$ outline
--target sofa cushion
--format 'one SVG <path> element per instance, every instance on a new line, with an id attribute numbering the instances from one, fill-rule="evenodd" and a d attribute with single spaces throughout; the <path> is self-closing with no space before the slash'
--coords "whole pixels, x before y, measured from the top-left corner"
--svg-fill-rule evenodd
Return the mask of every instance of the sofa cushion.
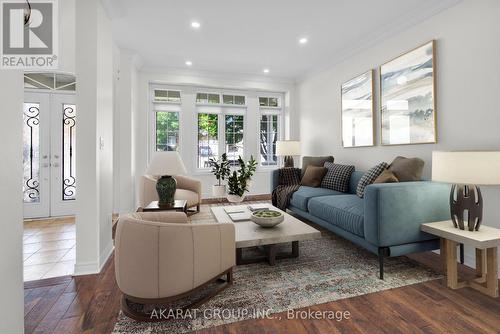
<path id="1" fill-rule="evenodd" d="M 351 176 L 355 169 L 355 167 L 351 165 L 345 165 L 325 162 L 324 166 L 328 170 L 321 183 L 321 187 L 330 189 L 345 193 L 349 190 L 349 183 Z"/>
<path id="2" fill-rule="evenodd" d="M 304 175 L 306 170 L 309 165 L 321 167 L 323 167 L 325 162 L 334 162 L 334 157 L 332 156 L 321 156 L 317 157 L 311 156 L 304 156 L 302 159 L 302 176 Z"/>
<path id="3" fill-rule="evenodd" d="M 305 186 L 301 186 L 293 195 L 290 201 L 291 205 L 303 211 L 307 211 L 308 205 L 308 201 L 312 198 L 320 196 L 342 195 L 342 193 L 333 190 L 322 188 L 316 188 Z"/>
<path id="4" fill-rule="evenodd" d="M 315 216 L 345 230 L 361 237 L 364 237 L 364 200 L 355 195 L 344 195 L 315 197 L 309 200 L 308 205 L 308 209 L 310 214 Z"/>

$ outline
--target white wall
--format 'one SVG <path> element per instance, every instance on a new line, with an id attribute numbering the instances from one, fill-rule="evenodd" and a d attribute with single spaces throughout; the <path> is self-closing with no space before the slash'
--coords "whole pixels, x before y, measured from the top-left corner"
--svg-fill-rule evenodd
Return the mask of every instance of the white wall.
<path id="1" fill-rule="evenodd" d="M 75 275 L 99 272 L 112 251 L 111 230 L 113 195 L 113 47 L 110 21 L 103 10 L 100 0 L 78 0 L 76 4 L 76 41 L 79 51 L 76 55 L 77 103 L 79 110 L 79 130 L 77 134 L 78 149 L 77 154 L 77 169 L 79 173 L 79 194 L 76 221 L 76 254 Z"/>
<path id="2" fill-rule="evenodd" d="M 394 157 L 398 155 L 422 157 L 426 162 L 425 177 L 430 176 L 432 150 L 500 149 L 500 107 L 496 97 L 500 91 L 500 44 L 497 39 L 500 34 L 500 2 L 495 0 L 485 0 L 479 1 L 465 0 L 457 5 L 352 57 L 348 60 L 334 66 L 324 72 L 311 75 L 298 84 L 301 141 L 303 146 L 303 153 L 311 155 L 332 154 L 337 162 L 354 164 L 360 170 L 365 170 L 381 161 L 391 162 Z M 381 64 L 432 39 L 436 39 L 437 69 L 437 111 L 438 145 L 378 146 L 367 148 L 342 148 L 341 141 L 340 88 L 342 83 L 369 69 L 376 68 Z M 484 187 L 484 224 L 500 227 L 500 212 L 497 207 L 500 202 L 500 187 Z M 380 118 L 376 109 L 376 142 L 379 143 Z M 474 264 L 473 254 L 469 248 L 466 259 L 469 264 Z M 375 95 L 378 106 L 378 79 L 377 78 Z"/>
<path id="3" fill-rule="evenodd" d="M 75 73 L 75 1 L 77 0 L 62 0 L 58 1 L 59 11 L 59 67 L 58 71 L 64 72 Z"/>
<path id="4" fill-rule="evenodd" d="M 135 123 L 136 129 L 136 177 L 141 176 L 146 169 L 149 160 L 149 149 L 148 142 L 150 134 L 150 121 L 148 114 L 150 108 L 149 87 L 150 83 L 160 83 L 172 85 L 183 85 L 197 86 L 251 91 L 256 92 L 248 96 L 248 105 L 245 150 L 247 160 L 252 153 L 257 160 L 258 148 L 258 119 L 259 115 L 255 112 L 249 112 L 258 110 L 258 91 L 282 92 L 285 96 L 284 106 L 285 132 L 285 138 L 297 139 L 299 130 L 296 113 L 290 102 L 290 96 L 294 96 L 295 84 L 285 81 L 276 81 L 265 78 L 250 78 L 243 76 L 229 76 L 205 73 L 195 74 L 185 74 L 156 69 L 154 70 L 144 70 L 139 73 L 138 86 L 138 98 L 139 106 Z M 214 176 L 206 172 L 200 172 L 196 170 L 197 132 L 195 104 L 195 97 L 196 91 L 189 87 L 183 86 L 183 99 L 181 121 L 181 153 L 189 175 L 199 179 L 203 182 L 203 198 L 212 197 L 211 186 L 216 183 Z M 259 168 L 255 174 L 249 194 L 270 194 L 270 169 Z"/>
<path id="5" fill-rule="evenodd" d="M 8 144 L 3 146 L 2 151 L 5 158 L 0 165 L 1 184 L 0 189 L 0 210 L 2 214 L 0 240 L 0 267 L 3 268 L 0 287 L 0 314 L 3 315 L 0 322 L 0 333 L 24 333 L 24 303 L 22 255 L 23 251 L 22 241 L 23 231 L 23 203 L 21 186 L 23 181 L 22 154 L 23 149 L 22 134 L 22 110 L 24 98 L 23 81 L 23 75 L 21 71 L 5 70 L 0 70 L 0 111 L 2 118 L 0 125 L 0 142 Z"/>
<path id="6" fill-rule="evenodd" d="M 135 210 L 135 148 L 134 121 L 137 108 L 137 57 L 132 53 L 123 50 L 115 49 L 115 84 L 114 152 L 114 189 L 115 193 L 114 204 L 114 213 L 127 213 Z"/>

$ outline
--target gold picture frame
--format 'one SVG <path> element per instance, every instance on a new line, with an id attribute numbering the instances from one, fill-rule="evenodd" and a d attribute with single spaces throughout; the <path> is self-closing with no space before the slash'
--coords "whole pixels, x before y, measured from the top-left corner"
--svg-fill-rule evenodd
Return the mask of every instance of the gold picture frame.
<path id="1" fill-rule="evenodd" d="M 371 69 L 341 84 L 341 123 L 342 145 L 344 148 L 367 147 L 375 146 L 375 139 L 374 112 L 375 108 L 374 93 L 375 89 L 374 76 L 374 70 Z"/>
<path id="2" fill-rule="evenodd" d="M 431 40 L 379 66 L 380 135 L 381 146 L 427 144 L 437 144 L 436 89 L 436 65 L 435 40 Z"/>

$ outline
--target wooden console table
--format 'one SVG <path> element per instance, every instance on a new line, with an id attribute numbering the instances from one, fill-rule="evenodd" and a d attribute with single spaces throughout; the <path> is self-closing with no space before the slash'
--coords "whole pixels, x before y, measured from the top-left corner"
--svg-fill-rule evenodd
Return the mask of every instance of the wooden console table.
<path id="1" fill-rule="evenodd" d="M 481 225 L 479 231 L 475 231 L 461 230 L 454 227 L 452 220 L 422 224 L 420 230 L 441 237 L 441 257 L 443 264 L 446 277 L 445 280 L 447 286 L 452 289 L 457 289 L 465 287 L 470 287 L 492 297 L 499 297 L 498 278 L 498 246 L 500 246 L 500 229 Z M 476 278 L 470 281 L 459 281 L 457 270 L 457 247 L 459 243 L 475 247 L 476 251 Z"/>

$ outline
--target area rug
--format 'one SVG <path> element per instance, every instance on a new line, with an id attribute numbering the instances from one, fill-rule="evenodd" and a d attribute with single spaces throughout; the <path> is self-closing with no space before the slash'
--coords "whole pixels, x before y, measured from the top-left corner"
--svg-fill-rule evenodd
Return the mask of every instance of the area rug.
<path id="1" fill-rule="evenodd" d="M 300 258 L 278 260 L 276 266 L 270 266 L 266 263 L 236 266 L 234 270 L 234 284 L 194 311 L 180 316 L 172 316 L 161 322 L 151 323 L 137 322 L 120 313 L 113 334 L 135 333 L 183 333 L 248 319 L 268 317 L 273 314 L 337 300 L 404 286 L 441 278 L 439 274 L 405 257 L 389 258 L 385 260 L 384 280 L 378 279 L 378 260 L 376 256 L 353 244 L 328 232 L 324 232 L 321 239 L 300 242 Z M 192 220 L 208 220 L 212 219 L 208 206 L 203 206 L 201 213 L 193 216 Z"/>

